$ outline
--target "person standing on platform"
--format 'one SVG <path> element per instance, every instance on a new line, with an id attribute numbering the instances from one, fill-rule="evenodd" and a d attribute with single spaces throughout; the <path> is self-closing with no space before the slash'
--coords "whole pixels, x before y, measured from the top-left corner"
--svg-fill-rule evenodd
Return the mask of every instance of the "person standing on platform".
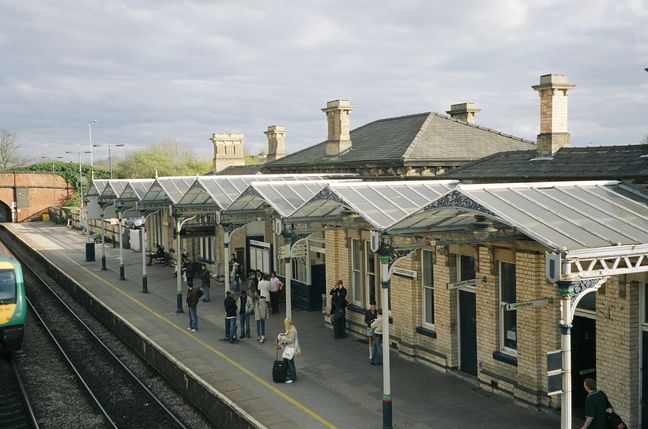
<path id="1" fill-rule="evenodd" d="M 247 292 L 243 290 L 240 295 L 237 301 L 237 312 L 239 317 L 240 323 L 240 338 L 250 338 L 250 315 L 254 312 L 254 307 L 252 301 L 252 297 L 247 297 Z"/>
<path id="2" fill-rule="evenodd" d="M 283 347 L 283 358 L 288 367 L 288 378 L 285 382 L 289 384 L 295 382 L 297 378 L 296 367 L 294 357 L 301 353 L 298 337 L 298 332 L 291 319 L 285 319 L 284 324 L 286 332 L 278 335 L 278 344 Z"/>
<path id="3" fill-rule="evenodd" d="M 334 339 L 346 337 L 346 323 L 345 314 L 347 302 L 346 298 L 347 292 L 342 280 L 338 280 L 334 288 L 330 291 L 331 299 L 331 313 L 333 320 Z"/>
<path id="4" fill-rule="evenodd" d="M 270 282 L 270 287 L 269 291 L 270 295 L 270 300 L 272 309 L 272 313 L 279 313 L 279 293 L 283 286 L 283 285 L 277 276 L 276 271 L 272 271 Z"/>
<path id="5" fill-rule="evenodd" d="M 224 305 L 226 314 L 225 333 L 225 339 L 231 343 L 237 343 L 236 333 L 237 329 L 236 328 L 237 306 L 235 299 L 232 296 L 232 291 L 226 291 L 226 297 L 224 301 Z"/>
<path id="6" fill-rule="evenodd" d="M 258 285 L 258 289 L 263 297 L 266 299 L 266 303 L 270 303 L 270 283 L 268 275 L 264 275 L 262 279 L 262 280 L 259 281 Z"/>
<path id="7" fill-rule="evenodd" d="M 372 360 L 374 340 L 373 335 L 373 329 L 371 326 L 372 322 L 376 319 L 378 314 L 375 301 L 370 301 L 370 308 L 366 311 L 365 315 L 366 333 L 369 349 L 369 360 Z"/>
<path id="8" fill-rule="evenodd" d="M 373 354 L 371 361 L 370 360 L 371 365 L 382 365 L 382 340 L 383 336 L 382 321 L 382 309 L 378 309 L 378 315 L 376 319 L 370 325 L 373 330 L 374 344 Z"/>
<path id="9" fill-rule="evenodd" d="M 205 264 L 202 264 L 201 269 L 201 278 L 202 288 L 204 292 L 204 296 L 203 301 L 208 303 L 210 300 L 210 292 L 211 272 L 207 268 Z"/>
<path id="10" fill-rule="evenodd" d="M 193 287 L 193 283 L 188 281 L 188 290 L 186 298 L 186 308 L 188 309 L 189 319 L 189 326 L 188 330 L 195 333 L 198 329 L 198 325 L 197 306 L 200 299 L 203 293 L 201 289 Z"/>
<path id="11" fill-rule="evenodd" d="M 265 339 L 265 322 L 269 315 L 266 298 L 262 296 L 259 290 L 255 290 L 254 309 L 254 315 L 256 323 L 257 329 L 257 340 L 259 343 L 263 343 Z"/>
<path id="12" fill-rule="evenodd" d="M 240 283 L 240 265 L 237 260 L 235 254 L 232 254 L 232 258 L 230 261 L 230 288 L 236 291 L 240 290 L 239 289 Z"/>

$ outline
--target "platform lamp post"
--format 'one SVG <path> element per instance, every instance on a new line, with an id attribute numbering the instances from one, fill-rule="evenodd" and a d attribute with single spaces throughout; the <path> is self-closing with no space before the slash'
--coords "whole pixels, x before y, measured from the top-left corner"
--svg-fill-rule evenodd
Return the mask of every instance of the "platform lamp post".
<path id="1" fill-rule="evenodd" d="M 193 216 L 181 220 L 181 214 L 173 212 L 173 206 L 169 204 L 169 213 L 175 218 L 176 224 L 175 240 L 176 254 L 176 270 L 177 274 L 176 279 L 177 305 L 176 313 L 183 313 L 182 300 L 182 277 L 181 273 L 182 261 L 181 234 L 182 226 L 187 222 L 196 218 L 198 216 Z"/>
<path id="2" fill-rule="evenodd" d="M 98 204 L 101 210 L 101 234 L 102 232 L 101 239 L 102 247 L 101 268 L 102 272 L 107 270 L 106 261 L 105 237 L 105 225 L 104 221 L 105 209 L 107 205 L 107 201 L 99 200 Z"/>
<path id="3" fill-rule="evenodd" d="M 108 146 L 109 164 L 110 179 L 113 179 L 113 171 L 112 164 L 111 149 L 113 146 L 116 147 L 123 147 L 126 145 L 124 144 L 94 144 L 93 147 L 99 147 Z"/>
<path id="4" fill-rule="evenodd" d="M 141 241 L 142 265 L 142 293 L 148 293 L 147 276 L 146 252 L 147 236 L 147 230 L 146 232 L 149 217 L 159 212 L 157 211 L 151 213 L 145 214 L 146 210 L 141 208 L 138 208 L 142 217 L 144 217 L 144 221 L 141 230 Z"/>
<path id="5" fill-rule="evenodd" d="M 90 153 L 90 157 L 91 177 L 92 181 L 94 178 L 94 174 L 93 153 L 92 132 L 92 125 L 93 123 L 97 123 L 97 119 L 95 119 L 88 122 L 89 135 Z"/>
<path id="6" fill-rule="evenodd" d="M 389 294 L 391 271 L 389 265 L 391 258 L 392 260 L 394 250 L 392 245 L 386 237 L 380 237 L 380 241 L 378 251 L 380 259 L 381 275 L 382 303 L 382 326 L 383 334 L 382 343 L 383 365 L 383 402 L 382 406 L 383 414 L 383 429 L 393 429 L 392 418 L 392 403 L 390 379 L 390 361 L 389 346 L 390 342 L 389 327 Z"/>
<path id="7" fill-rule="evenodd" d="M 124 209 L 123 201 L 117 200 L 115 202 L 115 207 L 117 212 L 118 218 L 119 247 L 120 274 L 119 280 L 125 280 L 124 260 L 123 253 L 123 222 L 122 218 L 125 213 L 129 209 L 125 210 Z"/>
<path id="8" fill-rule="evenodd" d="M 81 158 L 82 153 L 92 153 L 89 151 L 66 151 L 66 154 L 78 154 L 79 162 L 79 189 L 80 211 L 80 217 L 79 219 L 82 230 L 83 228 L 84 224 L 83 217 L 84 202 L 83 191 L 83 180 Z M 86 237 L 86 250 L 85 254 L 87 262 L 95 261 L 94 241 L 90 237 L 90 231 L 89 220 L 86 213 L 85 219 Z"/>

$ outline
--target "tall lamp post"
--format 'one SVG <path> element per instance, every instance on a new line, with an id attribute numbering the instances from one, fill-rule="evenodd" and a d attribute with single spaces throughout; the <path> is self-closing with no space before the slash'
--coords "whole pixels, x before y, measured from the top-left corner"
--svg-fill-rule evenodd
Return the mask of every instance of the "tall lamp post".
<path id="1" fill-rule="evenodd" d="M 83 180 L 81 158 L 82 153 L 92 153 L 89 151 L 66 151 L 66 154 L 78 154 L 79 160 L 79 189 L 80 211 L 80 224 L 83 225 L 83 205 L 84 201 L 83 194 Z M 85 222 L 86 232 L 86 261 L 95 261 L 94 246 L 94 242 L 90 238 L 89 222 L 86 214 Z"/>
<path id="2" fill-rule="evenodd" d="M 124 144 L 113 144 L 115 145 L 109 144 L 94 144 L 93 147 L 100 147 L 107 146 L 108 148 L 109 159 L 109 163 L 110 179 L 114 178 L 113 177 L 112 159 L 111 154 L 111 147 L 123 147 L 126 145 Z"/>
<path id="3" fill-rule="evenodd" d="M 94 178 L 94 174 L 93 153 L 92 132 L 92 125 L 93 123 L 97 123 L 97 119 L 95 119 L 88 122 L 89 134 L 90 154 L 90 162 L 91 176 L 91 180 L 95 179 Z"/>

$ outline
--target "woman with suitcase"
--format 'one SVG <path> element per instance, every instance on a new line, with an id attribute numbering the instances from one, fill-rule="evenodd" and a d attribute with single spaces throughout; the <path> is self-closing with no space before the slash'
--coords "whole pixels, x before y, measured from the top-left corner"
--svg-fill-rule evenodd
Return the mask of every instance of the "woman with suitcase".
<path id="1" fill-rule="evenodd" d="M 297 329 L 291 319 L 285 319 L 284 323 L 286 331 L 285 333 L 279 334 L 278 339 L 279 344 L 283 349 L 283 353 L 282 355 L 284 362 L 287 366 L 288 371 L 286 383 L 290 384 L 295 382 L 297 378 L 295 362 L 294 360 L 295 356 L 301 353 L 298 337 Z"/>

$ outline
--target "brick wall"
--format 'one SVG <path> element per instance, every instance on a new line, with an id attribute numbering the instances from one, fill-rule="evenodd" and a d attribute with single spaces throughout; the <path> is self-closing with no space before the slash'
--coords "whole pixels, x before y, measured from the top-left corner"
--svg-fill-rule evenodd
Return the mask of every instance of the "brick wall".
<path id="1" fill-rule="evenodd" d="M 10 214 L 12 205 L 16 197 L 15 192 L 21 192 L 20 199 L 27 204 L 17 206 L 16 219 L 19 223 L 36 218 L 40 218 L 41 214 L 47 212 L 48 208 L 54 205 L 60 205 L 68 196 L 68 185 L 61 176 L 48 173 L 26 172 L 12 173 L 0 173 L 0 201 L 8 207 Z"/>

